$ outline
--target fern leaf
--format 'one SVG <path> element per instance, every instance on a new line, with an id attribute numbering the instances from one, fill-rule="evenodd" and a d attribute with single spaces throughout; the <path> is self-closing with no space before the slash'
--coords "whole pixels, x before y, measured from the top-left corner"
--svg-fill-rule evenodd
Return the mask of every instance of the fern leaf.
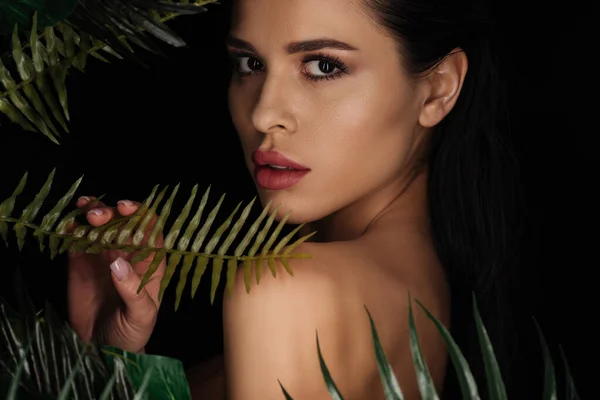
<path id="1" fill-rule="evenodd" d="M 239 257 L 243 252 L 249 244 L 252 238 L 256 233 L 260 225 L 264 219 L 267 215 L 272 203 L 270 200 L 259 216 L 251 226 L 246 234 L 237 247 L 234 252 L 234 256 Z M 244 281 L 247 294 L 250 292 L 251 269 L 251 265 L 252 265 L 250 260 L 244 260 L 243 266 L 244 270 Z M 228 282 L 234 278 L 231 276 L 235 271 L 228 270 Z M 253 253 L 248 254 L 253 257 L 254 253 Z"/>
<path id="2" fill-rule="evenodd" d="M 83 209 L 74 209 L 60 220 L 55 231 L 57 235 L 49 235 L 49 247 L 51 252 L 50 256 L 52 260 L 57 254 L 61 253 L 66 250 L 59 251 L 60 240 L 62 236 L 66 235 L 67 231 L 74 223 L 77 216 L 83 213 Z M 69 238 L 66 238 L 64 243 L 70 242 Z"/>
<path id="3" fill-rule="evenodd" d="M 49 74 L 54 87 L 58 95 L 59 102 L 68 121 L 70 118 L 68 108 L 68 101 L 65 82 L 70 59 L 63 61 L 64 66 L 62 65 L 59 57 L 57 39 L 52 27 L 45 28 L 45 39 L 46 43 L 48 68 Z"/>
<path id="4" fill-rule="evenodd" d="M 181 251 L 186 251 L 192 236 L 199 225 L 204 208 L 205 208 L 210 190 L 210 186 L 209 186 L 203 196 L 200 203 L 197 211 L 188 226 L 184 234 L 180 239 L 178 243 L 178 249 Z M 192 255 L 185 255 L 183 261 L 180 274 L 180 278 L 176 288 L 176 301 L 175 308 L 177 311 L 182 294 L 187 280 L 187 276 L 192 267 L 195 257 Z M 180 259 L 180 255 L 175 254 L 167 267 L 164 280 L 170 279 L 174 272 L 176 266 Z M 192 298 L 195 293 L 195 288 L 192 291 Z M 206 258 L 205 268 L 208 261 Z M 167 282 L 163 285 L 166 286 Z"/>
<path id="5" fill-rule="evenodd" d="M 276 214 L 279 206 L 276 206 L 274 212 L 270 216 L 265 224 L 263 228 L 256 236 L 254 243 L 249 252 L 249 256 L 254 256 L 265 238 L 267 233 L 275 219 Z M 262 272 L 262 264 L 263 258 L 259 256 L 257 265 L 255 267 L 255 274 L 256 284 L 259 284 L 261 278 Z"/>
<path id="6" fill-rule="evenodd" d="M 275 242 L 287 220 L 290 214 L 288 211 L 280 222 L 276 228 L 271 234 L 267 242 L 263 247 L 261 253 L 262 257 L 267 259 L 268 266 L 272 273 L 273 277 L 276 277 L 276 267 L 274 259 L 270 257 L 268 258 L 266 257 L 271 247 Z"/>
<path id="7" fill-rule="evenodd" d="M 47 103 L 54 117 L 59 123 L 65 132 L 69 132 L 65 119 L 69 120 L 69 114 L 67 105 L 65 100 L 64 105 L 59 105 L 49 84 L 47 75 L 42 72 L 44 72 L 45 64 L 49 64 L 49 59 L 45 51 L 45 49 L 39 38 L 37 30 L 37 12 L 33 18 L 33 25 L 30 37 L 30 43 L 32 58 L 33 69 L 37 75 L 35 82 L 37 87 Z M 58 91 L 59 95 L 60 97 L 60 91 Z"/>
<path id="8" fill-rule="evenodd" d="M 252 207 L 256 200 L 256 196 L 244 209 L 225 240 L 219 249 L 218 254 L 222 256 L 227 252 L 233 241 L 240 231 L 248 217 Z M 238 266 L 236 259 L 229 259 L 227 265 L 227 284 L 226 288 L 230 297 L 233 290 L 233 287 Z M 211 299 L 215 296 L 211 293 Z M 213 276 L 213 282 L 216 280 Z M 216 287 L 214 287 L 214 291 L 216 291 Z"/>
<path id="9" fill-rule="evenodd" d="M 45 28 L 47 48 L 41 43 L 37 26 L 37 12 L 33 17 L 32 30 L 27 42 L 22 45 L 17 27 L 14 28 L 12 36 L 12 61 L 14 66 L 12 70 L 18 75 L 19 81 L 15 80 L 10 66 L 0 59 L 0 109 L 14 122 L 20 124 L 22 128 L 31 131 L 38 131 L 42 133 L 58 145 L 57 137 L 60 137 L 60 132 L 53 121 L 58 121 L 63 131 L 68 132 L 68 127 L 64 119 L 68 120 L 68 114 L 65 89 L 66 67 L 59 68 L 59 56 L 52 27 Z M 58 95 L 59 101 L 57 101 L 55 95 L 52 91 L 49 81 L 51 81 Z M 31 56 L 25 52 L 26 47 L 30 48 Z M 60 102 L 62 109 L 58 106 Z"/>
<path id="10" fill-rule="evenodd" d="M 8 245 L 8 224 L 4 221 L 2 219 L 10 217 L 15 205 L 16 197 L 20 195 L 24 189 L 26 184 L 28 173 L 26 172 L 21 179 L 17 187 L 14 191 L 12 195 L 1 203 L 0 204 L 0 233 L 6 245 Z"/>
<path id="11" fill-rule="evenodd" d="M 35 129 L 19 110 L 14 106 L 7 100 L 0 97 L 0 112 L 4 114 L 9 118 L 11 122 L 15 123 L 21 126 L 24 130 L 33 132 L 37 131 Z"/>
<path id="12" fill-rule="evenodd" d="M 188 200 L 181 213 L 176 220 L 167 236 L 165 237 L 163 247 L 170 249 L 172 249 L 175 242 L 181 231 L 181 229 L 190 212 L 197 193 L 198 185 L 195 185 Z M 166 269 L 164 278 L 161 282 L 158 297 L 159 301 L 162 300 L 163 294 L 173 275 L 177 264 L 181 258 L 181 255 L 177 256 L 173 256 L 170 260 Z M 186 241 L 184 251 L 190 241 Z M 183 237 L 180 241 L 185 240 Z"/>
<path id="13" fill-rule="evenodd" d="M 25 224 L 33 220 L 37 215 L 42 205 L 50 190 L 56 169 L 53 169 L 42 188 L 37 194 L 34 199 L 23 211 L 19 221 L 15 224 L 14 229 L 16 232 L 19 250 L 22 250 L 24 243 L 26 232 Z"/>
<path id="14" fill-rule="evenodd" d="M 71 201 L 75 192 L 84 177 L 81 177 L 72 185 L 68 191 L 57 203 L 53 209 L 44 216 L 40 226 L 34 233 L 34 237 L 35 236 L 39 238 L 40 247 L 40 251 L 44 251 L 43 237 L 44 239 L 43 231 L 50 231 L 60 216 L 62 212 Z"/>
<path id="15" fill-rule="evenodd" d="M 234 215 L 236 214 L 241 204 L 240 202 L 234 210 L 226 220 L 217 230 L 213 236 L 207 244 L 204 250 L 205 253 L 211 253 L 217 244 L 223 234 L 230 225 Z M 211 291 L 210 293 L 211 303 L 213 302 L 218 284 L 220 280 L 223 263 L 223 258 L 220 254 L 213 260 L 213 270 L 211 284 Z"/>
<path id="16" fill-rule="evenodd" d="M 40 26 L 51 26 L 65 19 L 71 13 L 78 0 L 55 0 L 51 1 L 43 0 L 3 0 L 0 4 L 0 34 L 10 34 L 14 25 L 19 25 L 20 29 L 30 29 L 31 23 L 30 16 L 35 12 L 40 12 L 41 15 Z"/>
<path id="17" fill-rule="evenodd" d="M 217 204 L 209 214 L 204 224 L 196 236 L 191 248 L 192 252 L 199 252 L 202 244 L 207 235 L 208 231 L 212 225 L 216 217 L 225 196 L 223 193 Z M 192 278 L 192 289 L 191 296 L 194 297 L 200 282 L 200 280 L 208 264 L 208 258 L 204 257 L 198 257 L 198 264 L 196 269 Z M 183 275 L 182 279 L 186 279 Z"/>
<path id="18" fill-rule="evenodd" d="M 129 1 L 115 0 L 108 2 L 97 0 L 79 0 L 74 9 L 69 8 L 68 18 L 48 24 L 49 13 L 43 14 L 41 25 L 37 10 L 33 15 L 28 40 L 21 42 L 20 34 L 25 24 L 13 25 L 11 52 L 0 57 L 0 113 L 5 114 L 11 122 L 18 124 L 26 131 L 40 132 L 57 145 L 62 132 L 69 132 L 67 123 L 70 119 L 66 86 L 66 78 L 71 66 L 84 73 L 88 54 L 106 63 L 111 62 L 99 52 L 109 54 L 119 59 L 128 59 L 145 66 L 137 57 L 133 56 L 134 51 L 128 41 L 150 52 L 163 54 L 155 40 L 177 47 L 185 46 L 185 42 L 166 26 L 165 22 L 180 15 L 190 15 L 206 11 L 205 4 L 217 3 L 216 0 L 169 2 L 150 0 Z"/>
<path id="19" fill-rule="evenodd" d="M 27 56 L 23 51 L 23 50 L 16 25 L 12 37 L 12 49 L 13 58 L 17 67 L 18 74 L 23 81 L 33 81 L 33 78 L 36 73 L 32 59 Z M 54 136 L 60 136 L 60 135 L 49 116 L 45 106 L 34 87 L 28 84 L 23 86 L 23 91 L 44 123 L 50 130 Z M 36 24 L 35 20 L 38 19 L 34 17 L 34 24 Z"/>
<path id="20" fill-rule="evenodd" d="M 35 222 L 50 192 L 55 174 L 54 169 L 33 199 L 22 211 L 18 218 L 11 217 L 17 196 L 21 195 L 26 185 L 27 173 L 23 176 L 12 195 L 0 203 L 0 231 L 6 243 L 9 231 L 9 223 L 13 225 L 19 250 L 23 248 L 29 230 L 33 231 L 33 236 L 39 243 L 40 251 L 44 251 L 47 237 L 51 259 L 67 250 L 94 253 L 114 249 L 137 253 L 130 262 L 134 263 L 151 257 L 148 269 L 137 290 L 141 290 L 155 274 L 161 262 L 169 255 L 166 268 L 160 282 L 159 297 L 160 300 L 179 267 L 180 273 L 176 288 L 175 308 L 178 308 L 189 274 L 192 273 L 191 294 L 194 298 L 202 277 L 208 268 L 212 268 L 210 298 L 212 304 L 221 281 L 222 269 L 226 268 L 226 279 L 225 286 L 230 296 L 233 290 L 239 265 L 243 265 L 246 291 L 250 290 L 252 263 L 258 284 L 263 264 L 265 260 L 275 277 L 276 262 L 281 262 L 289 274 L 294 275 L 288 260 L 295 258 L 304 258 L 309 255 L 294 254 L 293 249 L 313 235 L 307 235 L 287 246 L 303 225 L 281 238 L 281 232 L 290 214 L 286 214 L 272 231 L 271 229 L 277 215 L 278 206 L 271 210 L 271 202 L 265 206 L 257 219 L 253 222 L 231 255 L 230 248 L 247 223 L 251 211 L 256 201 L 256 197 L 242 208 L 241 202 L 220 225 L 213 229 L 224 199 L 223 194 L 207 216 L 202 218 L 208 202 L 210 186 L 205 192 L 198 205 L 194 205 L 199 186 L 194 186 L 182 210 L 174 215 L 173 205 L 180 188 L 179 184 L 172 189 L 167 197 L 168 185 L 162 189 L 157 185 L 133 215 L 115 218 L 105 225 L 98 227 L 82 224 L 71 230 L 76 218 L 82 213 L 82 209 L 74 209 L 63 215 L 84 177 L 80 177 L 67 191 L 41 218 L 41 222 Z M 158 240 L 163 231 L 168 231 L 161 246 Z M 245 252 L 252 241 L 252 246 Z"/>
<path id="21" fill-rule="evenodd" d="M 6 91 L 5 93 L 0 93 L 1 98 L 2 97 L 8 98 L 14 107 L 22 113 L 31 123 L 21 127 L 25 129 L 33 126 L 55 143 L 58 144 L 56 139 L 43 120 L 32 108 L 24 96 L 20 92 L 21 88 L 13 78 L 11 73 L 4 63 L 0 59 L 0 83 Z M 22 85 L 29 88 L 29 82 L 26 82 Z M 18 120 L 10 118 L 14 121 Z"/>

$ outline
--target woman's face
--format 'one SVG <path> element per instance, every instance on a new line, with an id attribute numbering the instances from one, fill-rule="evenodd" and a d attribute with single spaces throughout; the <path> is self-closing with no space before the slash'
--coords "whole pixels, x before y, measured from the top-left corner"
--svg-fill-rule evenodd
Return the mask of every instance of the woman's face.
<path id="1" fill-rule="evenodd" d="M 280 204 L 280 213 L 292 210 L 289 222 L 298 223 L 315 221 L 350 208 L 380 202 L 399 193 L 424 131 L 418 121 L 424 98 L 417 85 L 403 70 L 396 42 L 365 12 L 358 0 L 235 0 L 228 50 L 236 62 L 229 90 L 229 106 L 233 122 L 240 138 L 248 168 L 253 177 L 263 205 L 272 200 L 274 205 Z M 272 152 L 277 152 L 298 165 L 293 169 L 280 169 L 287 163 Z M 279 167 L 257 166 L 255 162 L 279 165 Z"/>

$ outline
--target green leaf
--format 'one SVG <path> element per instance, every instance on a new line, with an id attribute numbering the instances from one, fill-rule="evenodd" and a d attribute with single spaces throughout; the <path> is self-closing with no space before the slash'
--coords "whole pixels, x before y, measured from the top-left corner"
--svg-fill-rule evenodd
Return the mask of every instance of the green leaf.
<path id="1" fill-rule="evenodd" d="M 566 392 L 565 397 L 566 400 L 580 400 L 580 397 L 576 389 L 575 384 L 573 378 L 571 374 L 570 368 L 564 353 L 562 346 L 559 346 L 560 351 L 564 366 L 565 372 L 565 387 L 566 385 L 565 392 Z"/>
<path id="2" fill-rule="evenodd" d="M 439 398 L 425 361 L 422 355 L 420 347 L 412 309 L 412 299 L 409 292 L 409 334 L 412 358 L 414 363 L 417 380 L 420 392 L 423 399 L 428 400 L 436 400 Z"/>
<path id="3" fill-rule="evenodd" d="M 43 251 L 44 247 L 43 240 L 44 236 L 42 232 L 51 230 L 63 211 L 67 206 L 70 202 L 75 192 L 82 181 L 83 177 L 81 177 L 71 186 L 69 190 L 57 203 L 54 208 L 47 213 L 43 218 L 40 227 L 34 231 L 34 236 L 38 237 L 40 245 L 40 251 Z"/>
<path id="4" fill-rule="evenodd" d="M 81 353 L 79 353 L 79 358 L 75 366 L 71 368 L 70 372 L 61 389 L 60 394 L 57 400 L 65 400 L 70 399 L 70 394 L 72 390 L 76 388 L 75 383 L 75 379 L 78 373 L 82 370 L 83 364 L 83 358 L 81 357 Z"/>
<path id="5" fill-rule="evenodd" d="M 2 0 L 0 3 L 0 34 L 10 33 L 15 25 L 19 25 L 19 30 L 27 30 L 31 28 L 32 24 L 32 16 L 36 10 L 38 13 L 38 26 L 41 27 L 51 26 L 66 19 L 74 9 L 78 0 Z"/>
<path id="6" fill-rule="evenodd" d="M 26 174 L 11 197 L 0 202 L 0 236 L 7 240 L 9 223 L 13 225 L 19 250 L 23 247 L 27 232 L 32 230 L 34 237 L 38 239 L 41 251 L 48 244 L 51 259 L 70 250 L 77 252 L 84 251 L 89 254 L 97 254 L 104 250 L 118 250 L 133 253 L 131 264 L 148 258 L 151 262 L 138 290 L 154 276 L 159 265 L 168 255 L 168 261 L 160 285 L 160 294 L 163 294 L 181 262 L 181 269 L 176 291 L 175 309 L 178 305 L 189 274 L 194 266 L 191 286 L 193 299 L 201 278 L 212 261 L 213 270 L 210 295 L 213 303 L 221 278 L 222 268 L 226 265 L 226 286 L 230 294 L 236 281 L 236 272 L 240 261 L 244 264 L 245 272 L 250 272 L 248 265 L 253 262 L 267 259 L 272 269 L 276 260 L 280 260 L 288 272 L 293 276 L 289 260 L 295 258 L 309 258 L 310 254 L 291 254 L 292 250 L 312 234 L 307 235 L 289 246 L 285 247 L 293 235 L 287 235 L 280 242 L 276 240 L 282 228 L 281 222 L 270 237 L 259 256 L 255 256 L 260 243 L 265 239 L 277 213 L 276 208 L 262 230 L 258 233 L 258 227 L 269 211 L 270 202 L 263 210 L 259 219 L 254 222 L 233 255 L 227 253 L 247 221 L 254 200 L 244 207 L 238 217 L 237 211 L 241 209 L 241 202 L 224 222 L 213 233 L 209 234 L 225 195 L 223 195 L 202 224 L 202 215 L 207 203 L 209 189 L 206 191 L 193 217 L 189 220 L 197 192 L 197 184 L 193 189 L 184 209 L 175 216 L 175 221 L 170 224 L 173 202 L 178 192 L 179 184 L 175 187 L 158 215 L 157 210 L 166 194 L 168 186 L 158 193 L 159 185 L 155 186 L 152 192 L 133 215 L 115 218 L 103 226 L 95 227 L 88 224 L 75 224 L 76 217 L 82 213 L 82 209 L 75 209 L 62 216 L 83 178 L 78 179 L 41 219 L 41 223 L 35 220 L 52 188 L 55 169 L 22 212 L 19 218 L 12 217 L 15 199 L 23 190 L 26 180 Z M 158 246 L 158 238 L 167 225 L 171 225 L 162 246 Z M 255 241 L 247 256 L 242 251 L 250 244 L 254 235 Z M 257 284 L 260 278 L 260 268 L 256 268 Z M 246 275 L 246 285 L 250 284 L 250 276 Z M 276 253 L 268 252 L 272 244 Z M 205 242 L 204 251 L 199 251 Z"/>
<path id="7" fill-rule="evenodd" d="M 36 195 L 34 199 L 23 211 L 20 218 L 20 222 L 15 224 L 14 229 L 16 232 L 18 247 L 21 251 L 25 241 L 26 229 L 24 224 L 33 220 L 37 215 L 50 190 L 56 169 L 53 169 L 49 175 L 43 187 Z"/>
<path id="8" fill-rule="evenodd" d="M 16 197 L 20 195 L 24 189 L 26 184 L 28 174 L 29 173 L 25 172 L 18 185 L 11 196 L 7 199 L 0 203 L 0 218 L 9 217 L 13 211 L 15 205 Z M 0 234 L 2 237 L 4 242 L 8 247 L 8 224 L 5 222 L 0 220 Z"/>
<path id="9" fill-rule="evenodd" d="M 283 393 L 286 400 L 293 400 L 293 399 L 285 389 L 279 380 L 278 381 L 278 382 L 281 388 Z"/>
<path id="10" fill-rule="evenodd" d="M 478 337 L 483 357 L 489 396 L 489 400 L 507 400 L 507 395 L 500 369 L 495 356 L 493 348 L 482 320 L 476 302 L 475 294 L 473 292 L 473 309 Z"/>
<path id="11" fill-rule="evenodd" d="M 343 398 L 332 378 L 327 366 L 323 358 L 319 342 L 318 333 L 317 334 L 316 339 L 318 355 L 319 359 L 320 366 L 327 388 L 332 400 L 343 400 Z"/>
<path id="12" fill-rule="evenodd" d="M 114 358 L 122 359 L 125 363 L 129 377 L 134 387 L 138 390 L 143 387 L 145 388 L 145 394 L 144 399 L 155 400 L 167 399 L 180 400 L 191 400 L 191 395 L 184 368 L 181 361 L 163 356 L 133 353 L 109 346 L 104 346 L 102 350 L 109 365 L 114 364 Z M 152 376 L 147 375 L 150 369 Z"/>
<path id="13" fill-rule="evenodd" d="M 538 322 L 534 319 L 535 324 L 542 349 L 542 351 L 544 362 L 544 379 L 543 400 L 557 400 L 557 392 L 556 387 L 555 372 L 554 367 L 548 346 Z"/>
<path id="14" fill-rule="evenodd" d="M 464 399 L 469 400 L 479 400 L 480 398 L 476 382 L 468 364 L 464 356 L 448 330 L 441 322 L 426 309 L 422 303 L 415 299 L 415 302 L 423 309 L 430 320 L 434 322 L 435 326 L 445 342 L 448 352 L 456 371 L 462 394 Z"/>
<path id="15" fill-rule="evenodd" d="M 380 376 L 383 386 L 386 400 L 401 400 L 404 398 L 391 366 L 386 357 L 379 339 L 377 331 L 374 322 L 370 313 L 365 305 L 365 309 L 368 315 L 370 323 L 373 342 L 375 350 L 376 358 Z"/>
<path id="16" fill-rule="evenodd" d="M 111 399 L 111 394 L 117 380 L 118 370 L 116 368 L 113 374 L 107 383 L 103 391 L 100 396 L 100 400 L 107 400 Z"/>
<path id="17" fill-rule="evenodd" d="M 28 346 L 24 353 L 21 356 L 21 358 L 17 368 L 10 385 L 6 399 L 9 400 L 17 399 L 18 389 L 21 379 L 24 370 L 27 363 L 27 356 L 30 350 L 30 346 Z"/>

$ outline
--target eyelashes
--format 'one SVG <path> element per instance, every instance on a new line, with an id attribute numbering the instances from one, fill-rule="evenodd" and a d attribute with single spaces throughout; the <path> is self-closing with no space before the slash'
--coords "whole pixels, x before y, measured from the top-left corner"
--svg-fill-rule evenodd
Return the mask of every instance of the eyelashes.
<path id="1" fill-rule="evenodd" d="M 330 80 L 339 78 L 348 73 L 349 69 L 341 60 L 336 57 L 320 53 L 305 56 L 302 61 L 302 72 L 305 77 L 312 81 Z M 240 77 L 245 77 L 254 75 L 260 72 L 264 69 L 264 65 L 254 55 L 247 53 L 232 51 L 230 55 L 233 65 L 234 73 Z"/>

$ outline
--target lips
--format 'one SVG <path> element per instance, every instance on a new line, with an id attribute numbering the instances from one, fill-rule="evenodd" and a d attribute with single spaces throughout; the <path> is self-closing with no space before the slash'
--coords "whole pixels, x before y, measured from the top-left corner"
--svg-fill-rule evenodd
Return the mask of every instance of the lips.
<path id="1" fill-rule="evenodd" d="M 256 166 L 254 172 L 255 179 L 258 185 L 264 189 L 271 190 L 282 190 L 290 188 L 299 182 L 304 176 L 310 172 L 310 169 L 285 157 L 280 153 L 272 151 L 261 151 L 259 150 L 253 153 L 253 160 Z"/>
<path id="2" fill-rule="evenodd" d="M 258 150 L 253 153 L 253 159 L 254 163 L 258 166 L 266 166 L 283 167 L 299 171 L 308 171 L 308 168 L 289 159 L 280 153 L 275 151 L 264 151 Z"/>

